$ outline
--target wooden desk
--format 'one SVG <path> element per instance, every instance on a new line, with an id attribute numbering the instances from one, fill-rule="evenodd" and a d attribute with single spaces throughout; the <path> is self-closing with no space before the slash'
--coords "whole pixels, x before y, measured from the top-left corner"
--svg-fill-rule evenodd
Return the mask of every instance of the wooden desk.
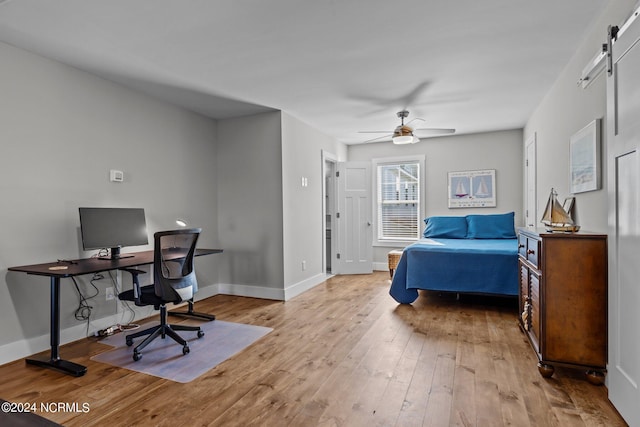
<path id="1" fill-rule="evenodd" d="M 89 258 L 65 261 L 13 267 L 8 268 L 9 271 L 21 272 L 34 275 L 46 276 L 50 277 L 50 340 L 51 350 L 49 358 L 27 358 L 26 363 L 53 369 L 75 376 L 81 376 L 85 374 L 87 369 L 85 366 L 64 360 L 59 357 L 60 334 L 60 279 L 112 270 L 144 265 L 153 264 L 154 260 L 154 250 L 123 254 L 127 257 L 114 260 L 108 259 Z M 221 253 L 223 249 L 196 249 L 196 256 L 200 256 Z M 181 253 L 176 253 L 176 258 L 180 257 Z"/>

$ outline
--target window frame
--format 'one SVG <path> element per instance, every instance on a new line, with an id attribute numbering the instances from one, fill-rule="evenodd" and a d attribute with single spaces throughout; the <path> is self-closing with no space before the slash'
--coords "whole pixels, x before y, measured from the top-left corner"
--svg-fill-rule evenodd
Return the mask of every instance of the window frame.
<path id="1" fill-rule="evenodd" d="M 372 187 L 374 193 L 372 198 L 373 212 L 373 223 L 374 229 L 373 246 L 398 247 L 402 247 L 415 242 L 421 237 L 422 231 L 421 225 L 425 210 L 426 181 L 425 166 L 425 154 L 416 154 L 413 155 L 379 158 L 372 159 L 372 175 L 373 183 Z M 381 238 L 380 234 L 379 201 L 380 192 L 379 183 L 379 166 L 398 164 L 399 163 L 418 163 L 418 197 L 417 222 L 418 232 L 415 239 L 405 238 Z"/>

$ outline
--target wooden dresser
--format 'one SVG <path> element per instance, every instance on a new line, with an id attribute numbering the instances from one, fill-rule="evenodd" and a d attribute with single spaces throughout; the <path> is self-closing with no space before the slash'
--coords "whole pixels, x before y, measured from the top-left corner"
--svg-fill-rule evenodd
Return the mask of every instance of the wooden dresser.
<path id="1" fill-rule="evenodd" d="M 553 376 L 555 366 L 585 369 L 589 381 L 595 384 L 603 384 L 607 357 L 607 236 L 582 231 L 575 233 L 547 232 L 543 229 L 521 228 L 518 232 L 520 281 L 519 292 L 520 324 L 538 357 L 538 369 L 543 377 Z"/>

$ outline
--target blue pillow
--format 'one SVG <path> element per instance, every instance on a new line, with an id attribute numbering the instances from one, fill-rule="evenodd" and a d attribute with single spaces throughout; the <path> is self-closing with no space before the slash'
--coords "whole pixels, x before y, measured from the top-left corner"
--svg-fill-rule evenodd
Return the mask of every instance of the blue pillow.
<path id="1" fill-rule="evenodd" d="M 467 215 L 468 231 L 467 238 L 484 239 L 507 239 L 516 238 L 514 223 L 514 212 L 504 214 L 472 215 Z"/>
<path id="2" fill-rule="evenodd" d="M 467 221 L 465 217 L 451 216 L 433 216 L 425 219 L 426 227 L 423 234 L 425 238 L 458 238 L 463 239 L 467 237 Z"/>

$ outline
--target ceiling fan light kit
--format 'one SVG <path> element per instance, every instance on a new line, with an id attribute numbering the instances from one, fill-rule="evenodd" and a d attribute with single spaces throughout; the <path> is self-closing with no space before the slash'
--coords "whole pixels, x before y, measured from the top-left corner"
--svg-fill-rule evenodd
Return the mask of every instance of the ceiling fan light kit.
<path id="1" fill-rule="evenodd" d="M 420 141 L 407 126 L 402 126 L 402 128 L 398 127 L 393 134 L 393 138 L 390 139 L 395 144 L 414 144 Z"/>
<path id="2" fill-rule="evenodd" d="M 413 129 L 410 127 L 404 124 L 404 118 L 408 116 L 408 111 L 403 111 L 398 113 L 398 117 L 402 119 L 402 124 L 395 129 L 392 139 L 393 143 L 398 145 L 403 144 L 412 144 L 420 141 L 419 139 L 413 135 Z"/>
<path id="3" fill-rule="evenodd" d="M 418 138 L 412 135 L 401 135 L 397 136 L 394 136 L 392 139 L 393 143 L 398 145 L 407 144 L 411 144 L 419 142 Z"/>

